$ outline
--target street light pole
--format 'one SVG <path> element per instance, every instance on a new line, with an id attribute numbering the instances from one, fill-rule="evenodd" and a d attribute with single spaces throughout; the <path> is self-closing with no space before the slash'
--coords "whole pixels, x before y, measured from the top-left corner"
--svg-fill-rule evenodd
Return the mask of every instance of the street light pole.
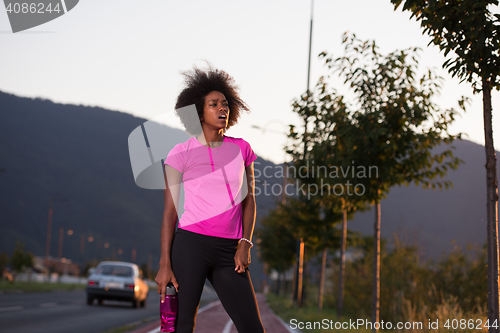
<path id="1" fill-rule="evenodd" d="M 308 62 L 307 83 L 306 91 L 308 95 L 309 94 L 310 88 L 310 71 L 311 63 L 312 41 L 313 19 L 313 14 L 314 0 L 311 0 L 311 11 L 310 26 L 309 51 Z M 308 120 L 309 116 L 307 111 L 304 120 L 305 124 L 304 131 L 304 159 L 306 158 L 307 144 L 307 132 Z M 306 107 L 307 109 L 307 104 Z"/>
<path id="2" fill-rule="evenodd" d="M 307 86 L 307 91 L 309 91 L 310 83 L 310 74 L 311 54 L 312 40 L 313 20 L 313 14 L 314 0 L 311 0 L 311 10 L 310 29 L 309 49 L 308 66 Z"/>
<path id="3" fill-rule="evenodd" d="M 297 301 L 297 303 L 300 307 L 302 303 L 302 292 L 303 270 L 304 244 L 302 237 L 298 242 L 298 251 L 297 256 L 298 262 L 296 274 L 297 274 L 296 285 L 295 289 L 297 293 L 295 298 Z M 311 11 L 310 28 L 309 51 L 308 63 L 307 84 L 307 93 L 309 96 L 310 86 L 310 74 L 311 60 L 312 38 L 313 22 L 314 0 L 311 0 Z M 308 114 L 307 110 L 304 120 L 304 133 L 303 137 L 304 149 L 303 155 L 306 160 L 307 144 L 307 140 Z M 307 101 L 310 99 L 308 97 Z"/>

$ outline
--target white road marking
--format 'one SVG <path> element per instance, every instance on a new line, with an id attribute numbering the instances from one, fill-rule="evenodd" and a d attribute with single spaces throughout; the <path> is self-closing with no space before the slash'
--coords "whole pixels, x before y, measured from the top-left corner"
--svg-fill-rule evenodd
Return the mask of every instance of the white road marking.
<path id="1" fill-rule="evenodd" d="M 57 305 L 58 304 L 54 302 L 51 302 L 47 303 L 43 303 L 38 306 L 42 307 L 52 307 Z"/>
<path id="2" fill-rule="evenodd" d="M 12 311 L 21 310 L 24 308 L 21 306 L 13 306 L 15 307 L 10 307 L 0 308 L 0 312 Z"/>
<path id="3" fill-rule="evenodd" d="M 230 333 L 232 326 L 233 323 L 231 319 L 229 319 L 229 320 L 226 324 L 222 332 L 223 333 Z"/>

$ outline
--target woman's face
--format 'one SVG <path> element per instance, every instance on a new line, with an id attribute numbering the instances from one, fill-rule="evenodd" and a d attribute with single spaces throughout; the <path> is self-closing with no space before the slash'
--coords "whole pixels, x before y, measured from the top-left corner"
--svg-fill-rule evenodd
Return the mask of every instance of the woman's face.
<path id="1" fill-rule="evenodd" d="M 227 127 L 229 118 L 229 111 L 228 102 L 223 94 L 217 91 L 213 91 L 205 96 L 204 110 L 203 115 L 203 120 L 202 124 L 211 127 L 215 129 L 222 129 Z"/>

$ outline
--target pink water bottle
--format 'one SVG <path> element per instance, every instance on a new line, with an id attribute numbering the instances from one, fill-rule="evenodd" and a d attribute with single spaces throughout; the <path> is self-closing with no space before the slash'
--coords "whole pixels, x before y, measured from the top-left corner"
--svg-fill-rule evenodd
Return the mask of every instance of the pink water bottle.
<path id="1" fill-rule="evenodd" d="M 161 329 L 161 332 L 175 332 L 175 322 L 177 314 L 178 305 L 177 304 L 177 296 L 175 287 L 174 287 L 169 284 L 166 288 L 166 294 L 165 299 L 162 304 L 160 300 Z"/>

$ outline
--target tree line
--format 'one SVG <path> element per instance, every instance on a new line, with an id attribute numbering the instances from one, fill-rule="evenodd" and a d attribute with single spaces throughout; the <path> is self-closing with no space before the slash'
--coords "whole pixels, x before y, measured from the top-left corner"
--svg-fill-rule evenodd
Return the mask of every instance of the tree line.
<path id="1" fill-rule="evenodd" d="M 314 196 L 304 190 L 296 197 L 280 205 L 263 220 L 261 251 L 264 260 L 279 272 L 283 272 L 296 262 L 295 255 L 297 238 L 303 240 L 306 251 L 313 255 L 323 253 L 322 276 L 324 276 L 327 249 L 340 249 L 337 302 L 338 315 L 342 316 L 346 276 L 345 252 L 348 241 L 356 243 L 355 237 L 347 231 L 347 220 L 357 211 L 375 207 L 374 228 L 371 261 L 371 322 L 380 321 L 381 277 L 381 250 L 380 233 L 382 217 L 380 201 L 385 198 L 393 186 L 414 184 L 433 189 L 451 187 L 451 182 L 441 180 L 448 171 L 455 169 L 463 162 L 453 155 L 451 142 L 461 138 L 461 134 L 450 134 L 449 128 L 458 113 L 457 108 L 441 109 L 436 101 L 443 80 L 431 70 L 422 73 L 418 65 L 418 47 L 382 54 L 374 41 L 358 39 L 355 35 L 346 33 L 343 38 L 344 54 L 336 57 L 323 51 L 319 56 L 328 68 L 328 73 L 321 77 L 314 88 L 307 91 L 292 103 L 293 111 L 304 120 L 303 130 L 290 125 L 289 139 L 293 142 L 286 148 L 295 168 L 311 168 L 319 166 L 346 168 L 350 166 L 378 167 L 377 177 L 354 177 L 354 173 L 344 173 L 335 177 L 309 172 L 298 180 L 309 190 L 315 188 Z M 403 10 L 411 11 L 413 17 L 420 21 L 425 33 L 431 36 L 431 43 L 437 44 L 447 57 L 443 65 L 452 75 L 472 84 L 474 94 L 482 91 L 484 108 L 487 187 L 487 214 L 488 320 L 498 322 L 498 242 L 496 158 L 493 146 L 491 119 L 491 89 L 499 87 L 500 15 L 489 12 L 488 5 L 498 5 L 498 1 L 480 1 L 391 0 L 396 9 L 403 3 Z M 339 76 L 354 98 L 351 102 L 329 85 L 332 75 Z M 458 109 L 465 111 L 468 98 L 462 97 L 457 103 Z M 318 306 L 321 311 L 323 296 L 320 291 Z M 437 153 L 434 147 L 445 147 L 444 151 Z M 490 332 L 498 332 L 498 327 L 491 327 Z M 323 277 L 318 290 L 323 290 Z"/>

